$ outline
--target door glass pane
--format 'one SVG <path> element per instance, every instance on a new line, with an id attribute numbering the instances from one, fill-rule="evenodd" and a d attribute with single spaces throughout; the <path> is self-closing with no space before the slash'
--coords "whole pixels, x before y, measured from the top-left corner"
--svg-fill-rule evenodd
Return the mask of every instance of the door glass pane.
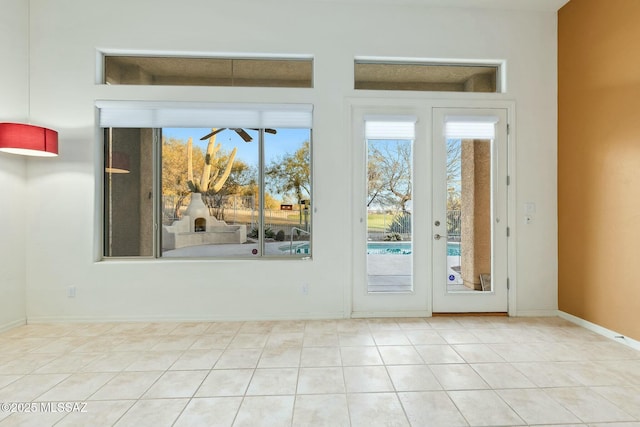
<path id="1" fill-rule="evenodd" d="M 367 183 L 368 187 L 366 204 L 367 210 L 367 266 L 368 292 L 413 292 L 412 272 L 413 248 L 412 221 L 412 149 L 413 141 L 408 139 L 390 140 L 367 139 Z"/>
<path id="2" fill-rule="evenodd" d="M 489 139 L 458 139 L 450 138 L 446 140 L 447 146 L 446 172 L 447 178 L 447 243 L 446 247 L 447 255 L 447 292 L 492 292 L 491 276 L 492 260 L 492 149 L 493 141 Z"/>

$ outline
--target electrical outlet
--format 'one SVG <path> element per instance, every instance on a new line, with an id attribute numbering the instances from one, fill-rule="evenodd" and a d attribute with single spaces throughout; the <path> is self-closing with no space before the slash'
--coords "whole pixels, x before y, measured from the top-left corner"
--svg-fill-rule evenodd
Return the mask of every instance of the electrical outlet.
<path id="1" fill-rule="evenodd" d="M 301 286 L 301 287 L 300 291 L 302 295 L 308 295 L 309 291 L 309 284 L 307 283 L 303 283 Z"/>
<path id="2" fill-rule="evenodd" d="M 70 298 L 75 298 L 76 296 L 76 287 L 74 286 L 69 286 L 67 289 L 67 296 Z"/>

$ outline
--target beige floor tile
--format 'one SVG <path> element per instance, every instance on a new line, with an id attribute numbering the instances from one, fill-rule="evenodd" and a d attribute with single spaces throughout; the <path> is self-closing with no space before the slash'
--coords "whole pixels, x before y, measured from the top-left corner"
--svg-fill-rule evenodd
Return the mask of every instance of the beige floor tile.
<path id="1" fill-rule="evenodd" d="M 271 331 L 272 334 L 287 333 L 304 333 L 306 328 L 306 321 L 302 320 L 292 320 L 288 321 L 280 321 L 275 323 Z"/>
<path id="2" fill-rule="evenodd" d="M 99 357 L 94 359 L 94 360 L 80 368 L 80 372 L 119 372 L 125 369 L 141 357 L 141 353 L 133 352 L 105 352 Z"/>
<path id="3" fill-rule="evenodd" d="M 397 393 L 407 416 L 412 426 L 431 427 L 466 427 L 468 425 L 464 418 L 450 399 L 446 392 L 436 391 L 429 391 L 425 392 Z"/>
<path id="4" fill-rule="evenodd" d="M 615 371 L 611 371 L 605 363 L 601 362 L 560 362 L 556 365 L 571 377 L 577 380 L 580 384 L 588 386 L 626 385 L 632 385 L 627 379 L 629 375 L 623 375 Z"/>
<path id="5" fill-rule="evenodd" d="M 491 388 L 498 389 L 523 388 L 533 388 L 537 386 L 520 372 L 508 363 L 481 363 L 469 365 L 488 383 Z"/>
<path id="6" fill-rule="evenodd" d="M 71 375 L 49 390 L 37 398 L 38 401 L 84 401 L 116 375 L 113 373 L 77 373 Z"/>
<path id="7" fill-rule="evenodd" d="M 239 331 L 242 326 L 244 322 L 236 322 L 230 321 L 232 322 L 217 322 L 213 323 L 205 330 L 204 334 L 215 334 L 230 335 L 228 334 L 235 335 Z"/>
<path id="8" fill-rule="evenodd" d="M 209 327 L 211 323 L 192 322 L 187 323 L 181 323 L 176 326 L 168 335 L 200 335 L 204 333 Z"/>
<path id="9" fill-rule="evenodd" d="M 2 413 L 0 413 L 0 426 L 5 427 L 39 427 L 52 426 L 68 414 L 61 412 L 39 412 L 37 413 L 16 413 L 8 414 L 6 418 L 2 419 Z"/>
<path id="10" fill-rule="evenodd" d="M 114 348 L 113 351 L 145 351 L 149 350 L 156 345 L 159 341 L 161 337 L 155 336 L 132 336 L 128 337 Z"/>
<path id="11" fill-rule="evenodd" d="M 346 389 L 348 393 L 356 393 L 377 392 L 394 391 L 393 385 L 384 366 L 367 366 L 363 367 L 343 367 Z"/>
<path id="12" fill-rule="evenodd" d="M 400 328 L 395 318 L 375 318 L 371 319 L 365 319 L 371 331 L 399 331 Z"/>
<path id="13" fill-rule="evenodd" d="M 0 375 L 0 389 L 23 377 L 22 375 Z"/>
<path id="14" fill-rule="evenodd" d="M 441 386 L 427 365 L 404 365 L 402 366 L 387 366 L 387 369 L 396 391 L 418 391 L 441 390 Z"/>
<path id="15" fill-rule="evenodd" d="M 272 332 L 269 336 L 266 345 L 267 348 L 278 347 L 302 347 L 303 342 L 304 334 L 303 332 L 286 332 L 278 333 Z"/>
<path id="16" fill-rule="evenodd" d="M 342 325 L 342 321 L 339 322 L 335 320 L 310 320 L 305 322 L 305 334 L 336 334 L 338 331 L 338 325 Z"/>
<path id="17" fill-rule="evenodd" d="M 366 319 L 347 319 L 336 322 L 336 329 L 338 333 L 356 333 L 361 332 L 366 333 L 370 332 L 369 324 Z"/>
<path id="18" fill-rule="evenodd" d="M 265 345 L 268 339 L 268 335 L 257 333 L 238 333 L 233 339 L 227 348 L 234 349 L 262 349 Z"/>
<path id="19" fill-rule="evenodd" d="M 101 357 L 103 353 L 67 353 L 54 359 L 49 363 L 37 369 L 33 372 L 34 374 L 47 373 L 73 373 L 81 371 L 85 366 Z"/>
<path id="20" fill-rule="evenodd" d="M 578 417 L 584 422 L 592 423 L 595 422 L 610 422 L 635 421 L 633 417 L 606 399 L 595 391 L 585 387 L 567 387 L 565 388 L 552 388 L 545 390 L 548 395 L 565 407 Z"/>
<path id="21" fill-rule="evenodd" d="M 255 368 L 262 352 L 262 349 L 226 349 L 215 364 L 214 369 L 228 369 L 251 368 Z"/>
<path id="22" fill-rule="evenodd" d="M 69 374 L 40 374 L 36 375 L 26 375 L 14 381 L 0 389 L 0 402 L 20 402 L 31 401 L 55 386 L 67 378 Z"/>
<path id="23" fill-rule="evenodd" d="M 606 387 L 591 387 L 591 389 L 601 395 L 624 411 L 638 420 L 640 420 L 640 387 L 636 386 L 608 386 Z"/>
<path id="24" fill-rule="evenodd" d="M 534 362 L 549 361 L 549 358 L 545 354 L 541 353 L 536 345 L 532 344 L 523 344 L 505 343 L 503 344 L 489 344 L 490 347 L 505 360 L 508 362 Z"/>
<path id="25" fill-rule="evenodd" d="M 51 360 L 59 356 L 61 354 L 47 354 L 25 353 L 27 354 L 17 353 L 19 354 L 12 355 L 3 361 L 0 365 L 0 375 L 22 375 L 31 373 L 37 370 L 51 362 Z"/>
<path id="26" fill-rule="evenodd" d="M 340 349 L 343 366 L 360 366 L 381 365 L 384 364 L 376 346 L 356 346 L 354 347 L 341 347 Z"/>
<path id="27" fill-rule="evenodd" d="M 442 344 L 446 344 L 446 342 L 438 332 L 434 330 L 426 329 L 428 330 L 415 330 L 405 331 L 405 334 L 410 341 L 414 345 L 427 345 Z"/>
<path id="28" fill-rule="evenodd" d="M 299 367 L 302 348 L 294 347 L 296 348 L 284 347 L 277 347 L 273 348 L 265 348 L 258 363 L 258 368 L 294 367 Z"/>
<path id="29" fill-rule="evenodd" d="M 240 397 L 219 397 L 215 398 L 195 398 L 190 401 L 176 422 L 172 427 L 194 427 L 198 426 L 217 427 L 226 427 L 232 425 L 242 400 Z"/>
<path id="30" fill-rule="evenodd" d="M 438 332 L 448 344 L 465 344 L 480 343 L 479 338 L 471 332 L 466 330 L 440 330 Z"/>
<path id="31" fill-rule="evenodd" d="M 299 374 L 297 390 L 297 394 L 310 394 L 345 393 L 345 386 L 342 368 L 338 367 L 322 367 L 318 368 L 301 368 Z"/>
<path id="32" fill-rule="evenodd" d="M 204 371 L 169 371 L 164 373 L 151 387 L 142 397 L 146 399 L 163 398 L 173 398 L 192 397 L 200 386 L 205 378 L 208 372 Z"/>
<path id="33" fill-rule="evenodd" d="M 450 364 L 465 363 L 464 359 L 449 345 L 416 345 L 415 348 L 426 364 Z"/>
<path id="34" fill-rule="evenodd" d="M 186 350 L 170 368 L 172 370 L 200 370 L 205 369 L 207 370 L 212 369 L 215 364 L 223 352 L 222 350 Z"/>
<path id="35" fill-rule="evenodd" d="M 351 427 L 346 396 L 345 394 L 323 394 L 321 395 L 300 395 L 296 396 L 294 408 L 293 420 L 292 427 L 298 427 L 324 426 L 341 427 Z"/>
<path id="36" fill-rule="evenodd" d="M 563 370 L 561 365 L 553 362 L 533 362 L 529 363 L 513 363 L 512 365 L 526 376 L 530 380 L 539 387 L 562 387 L 581 386 L 582 384 Z"/>
<path id="37" fill-rule="evenodd" d="M 159 379 L 163 372 L 158 371 L 150 371 L 148 372 L 123 372 L 118 374 L 111 379 L 102 387 L 93 394 L 89 399 L 94 400 L 127 399 L 138 399 Z"/>
<path id="38" fill-rule="evenodd" d="M 229 370 L 214 370 L 210 372 L 197 391 L 195 396 L 200 397 L 214 397 L 237 396 L 244 396 L 255 369 L 231 369 Z"/>
<path id="39" fill-rule="evenodd" d="M 489 387 L 483 379 L 468 365 L 452 364 L 446 364 L 444 365 L 430 365 L 431 370 L 439 382 L 445 390 L 473 390 L 488 389 Z"/>
<path id="40" fill-rule="evenodd" d="M 475 426 L 515 426 L 527 424 L 492 390 L 469 390 L 467 391 L 454 391 L 448 392 L 452 400 L 470 425 Z"/>
<path id="41" fill-rule="evenodd" d="M 212 334 L 208 335 L 199 336 L 189 349 L 195 350 L 202 349 L 218 349 L 222 350 L 226 349 L 233 339 L 235 335 L 227 334 Z"/>
<path id="42" fill-rule="evenodd" d="M 395 320 L 401 329 L 405 331 L 412 330 L 418 330 L 431 329 L 431 326 L 426 322 L 424 318 L 400 318 Z"/>
<path id="43" fill-rule="evenodd" d="M 409 426 L 409 423 L 398 398 L 395 393 L 358 393 L 347 395 L 348 406 L 351 420 L 351 425 L 355 427 L 383 427 L 396 427 Z"/>
<path id="44" fill-rule="evenodd" d="M 305 347 L 302 349 L 300 365 L 302 367 L 318 367 L 341 366 L 342 364 L 340 349 L 337 347 Z"/>
<path id="45" fill-rule="evenodd" d="M 411 345 L 411 343 L 407 337 L 402 332 L 397 330 L 393 331 L 386 331 L 375 331 L 371 333 L 373 337 L 376 345 L 381 346 L 389 346 L 398 345 L 402 346 Z"/>
<path id="46" fill-rule="evenodd" d="M 87 412 L 72 412 L 65 416 L 59 423 L 55 424 L 56 427 L 85 427 L 110 426 L 114 424 L 128 409 L 134 405 L 135 400 L 113 400 L 109 401 L 98 401 L 88 402 L 84 410 Z"/>
<path id="47" fill-rule="evenodd" d="M 557 424 L 578 423 L 582 421 L 554 400 L 541 389 L 513 389 L 509 390 L 497 390 L 498 395 L 524 420 L 529 424 Z"/>
<path id="48" fill-rule="evenodd" d="M 378 349 L 385 365 L 399 365 L 404 364 L 411 365 L 424 364 L 423 360 L 413 346 L 379 346 Z"/>
<path id="49" fill-rule="evenodd" d="M 296 392 L 296 386 L 298 375 L 298 368 L 274 368 L 272 369 L 256 369 L 247 390 L 246 395 L 262 395 L 266 396 L 273 395 L 294 395 Z"/>
<path id="50" fill-rule="evenodd" d="M 459 344 L 457 345 L 452 345 L 453 349 L 468 363 L 482 363 L 501 362 L 505 362 L 503 358 L 496 353 L 488 346 L 484 344 Z"/>
<path id="51" fill-rule="evenodd" d="M 354 332 L 356 333 L 348 332 L 340 332 L 339 335 L 339 340 L 340 346 L 371 346 L 376 345 L 372 335 L 368 332 Z"/>
<path id="52" fill-rule="evenodd" d="M 339 346 L 338 334 L 335 332 L 305 332 L 303 340 L 303 347 L 334 347 Z"/>
<path id="53" fill-rule="evenodd" d="M 292 421 L 294 400 L 294 396 L 249 396 L 244 399 L 241 405 L 234 423 L 234 427 L 287 427 L 291 425 Z"/>
<path id="54" fill-rule="evenodd" d="M 151 347 L 151 351 L 183 351 L 189 349 L 192 344 L 196 341 L 197 337 L 190 335 L 166 335 L 160 337 L 158 343 Z"/>
<path id="55" fill-rule="evenodd" d="M 103 336 L 96 336 L 88 337 L 86 343 L 80 346 L 73 350 L 73 352 L 107 352 L 114 351 L 112 350 L 127 339 L 119 335 L 112 336 L 110 335 L 105 335 Z"/>
<path id="56" fill-rule="evenodd" d="M 239 328 L 238 333 L 256 333 L 265 335 L 271 333 L 272 329 L 279 322 L 271 321 L 248 321 L 244 322 L 240 329 Z"/>
<path id="57" fill-rule="evenodd" d="M 461 323 L 458 322 L 455 318 L 449 317 L 431 317 L 424 320 L 434 329 L 464 329 Z"/>
<path id="58" fill-rule="evenodd" d="M 60 337 L 51 342 L 46 345 L 40 346 L 32 351 L 32 353 L 65 353 L 74 350 L 82 345 L 86 344 L 86 338 L 80 337 Z"/>
<path id="59" fill-rule="evenodd" d="M 152 399 L 148 400 L 139 400 L 123 415 L 115 425 L 117 427 L 165 426 L 171 426 L 178 417 L 189 401 L 189 399 Z"/>
<path id="60" fill-rule="evenodd" d="M 135 360 L 128 365 L 124 370 L 129 371 L 160 371 L 169 369 L 178 359 L 182 355 L 182 351 L 145 351 L 138 354 Z"/>

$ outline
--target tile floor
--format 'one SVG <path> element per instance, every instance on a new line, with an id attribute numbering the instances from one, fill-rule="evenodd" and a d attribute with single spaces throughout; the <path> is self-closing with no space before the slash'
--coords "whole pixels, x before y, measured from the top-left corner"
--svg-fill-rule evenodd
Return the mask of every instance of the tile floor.
<path id="1" fill-rule="evenodd" d="M 506 426 L 539 425 L 640 427 L 640 352 L 607 339 L 558 318 L 444 317 L 424 319 L 394 319 L 193 323 L 34 324 L 0 333 L 0 403 L 27 402 L 27 412 L 0 412 L 0 426 L 156 426 L 333 426 Z M 58 411 L 42 411 L 50 401 Z"/>

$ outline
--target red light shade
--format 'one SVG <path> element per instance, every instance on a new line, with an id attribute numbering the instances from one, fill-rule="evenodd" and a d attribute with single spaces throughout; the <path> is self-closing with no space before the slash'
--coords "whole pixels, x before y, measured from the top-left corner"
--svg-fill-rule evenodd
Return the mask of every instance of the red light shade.
<path id="1" fill-rule="evenodd" d="M 31 125 L 14 123 L 0 123 L 0 151 L 10 153 L 23 155 L 49 157 L 58 155 L 58 133 L 53 130 L 41 127 Z"/>

